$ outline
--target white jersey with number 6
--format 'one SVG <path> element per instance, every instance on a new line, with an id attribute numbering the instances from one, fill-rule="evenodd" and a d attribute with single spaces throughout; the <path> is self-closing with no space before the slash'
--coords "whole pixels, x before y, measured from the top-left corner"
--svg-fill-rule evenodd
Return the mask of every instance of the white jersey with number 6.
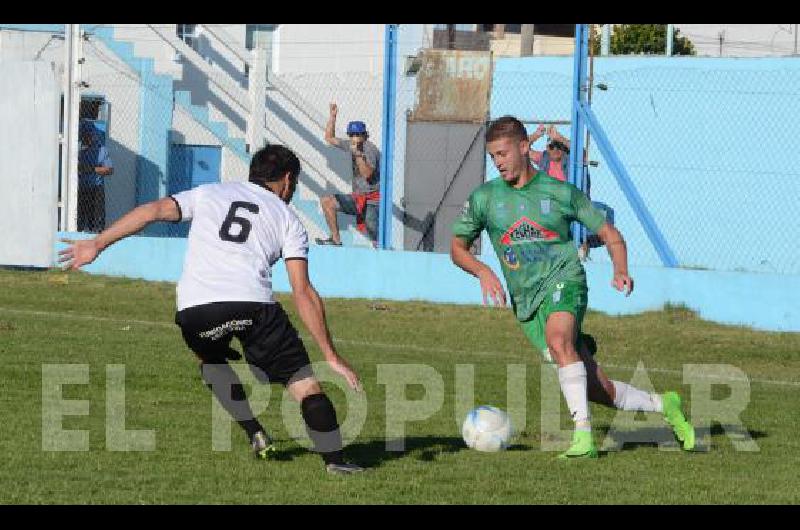
<path id="1" fill-rule="evenodd" d="M 280 259 L 299 258 L 308 259 L 308 237 L 305 228 L 294 212 L 275 194 L 255 184 L 247 182 L 205 184 L 171 196 L 180 209 L 182 221 L 192 220 L 182 274 L 177 286 L 177 310 L 213 302 L 239 301 L 272 302 L 271 266 Z"/>

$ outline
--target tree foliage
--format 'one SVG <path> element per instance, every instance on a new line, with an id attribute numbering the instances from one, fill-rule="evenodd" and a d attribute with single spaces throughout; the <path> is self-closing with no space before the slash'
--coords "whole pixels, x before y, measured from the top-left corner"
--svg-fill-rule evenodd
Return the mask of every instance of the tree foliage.
<path id="1" fill-rule="evenodd" d="M 610 54 L 615 55 L 640 54 L 653 54 L 662 55 L 666 53 L 666 24 L 623 24 L 613 26 L 611 30 L 610 49 Z M 695 55 L 696 51 L 691 41 L 687 37 L 680 35 L 678 28 L 673 29 L 673 55 Z M 594 25 L 592 35 L 592 50 L 594 55 L 599 55 L 601 46 L 599 25 Z"/>

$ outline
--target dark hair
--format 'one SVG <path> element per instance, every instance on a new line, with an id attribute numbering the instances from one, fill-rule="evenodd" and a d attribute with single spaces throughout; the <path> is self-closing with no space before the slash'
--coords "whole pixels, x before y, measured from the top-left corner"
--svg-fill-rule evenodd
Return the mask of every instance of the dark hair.
<path id="1" fill-rule="evenodd" d="M 486 132 L 485 137 L 486 142 L 490 142 L 501 138 L 506 137 L 521 141 L 528 138 L 527 132 L 524 125 L 516 118 L 512 116 L 503 116 L 491 122 Z"/>
<path id="2" fill-rule="evenodd" d="M 271 144 L 257 151 L 253 156 L 250 164 L 249 173 L 249 181 L 261 185 L 267 182 L 274 182 L 280 180 L 288 172 L 291 174 L 292 178 L 296 178 L 301 169 L 299 160 L 295 154 L 285 146 L 276 144 Z"/>

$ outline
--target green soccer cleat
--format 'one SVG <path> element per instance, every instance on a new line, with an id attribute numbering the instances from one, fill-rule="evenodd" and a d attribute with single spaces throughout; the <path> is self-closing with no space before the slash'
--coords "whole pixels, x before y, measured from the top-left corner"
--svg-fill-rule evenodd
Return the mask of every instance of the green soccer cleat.
<path id="1" fill-rule="evenodd" d="M 251 446 L 255 456 L 257 459 L 266 460 L 270 459 L 277 451 L 271 438 L 263 431 L 257 431 L 254 435 L 251 441 Z"/>
<path id="2" fill-rule="evenodd" d="M 598 453 L 590 431 L 584 431 L 576 430 L 573 435 L 572 444 L 567 451 L 558 456 L 559 459 L 592 458 L 598 458 Z"/>
<path id="3" fill-rule="evenodd" d="M 675 436 L 681 443 L 684 450 L 689 451 L 693 450 L 695 445 L 695 432 L 693 427 L 686 419 L 682 411 L 682 404 L 681 397 L 675 391 L 670 391 L 663 394 L 662 398 L 664 419 L 668 423 L 672 426 Z"/>

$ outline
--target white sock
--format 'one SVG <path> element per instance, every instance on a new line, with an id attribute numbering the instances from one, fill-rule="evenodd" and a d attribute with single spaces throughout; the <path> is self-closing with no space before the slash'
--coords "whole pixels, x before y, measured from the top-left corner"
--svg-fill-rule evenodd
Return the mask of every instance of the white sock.
<path id="1" fill-rule="evenodd" d="M 662 400 L 660 395 L 653 393 L 649 393 L 634 387 L 626 383 L 612 380 L 615 390 L 614 404 L 618 409 L 628 411 L 659 412 L 663 412 Z"/>
<path id="2" fill-rule="evenodd" d="M 558 372 L 559 380 L 561 389 L 566 401 L 577 430 L 591 431 L 587 391 L 587 375 L 585 367 L 581 361 L 558 368 Z"/>

